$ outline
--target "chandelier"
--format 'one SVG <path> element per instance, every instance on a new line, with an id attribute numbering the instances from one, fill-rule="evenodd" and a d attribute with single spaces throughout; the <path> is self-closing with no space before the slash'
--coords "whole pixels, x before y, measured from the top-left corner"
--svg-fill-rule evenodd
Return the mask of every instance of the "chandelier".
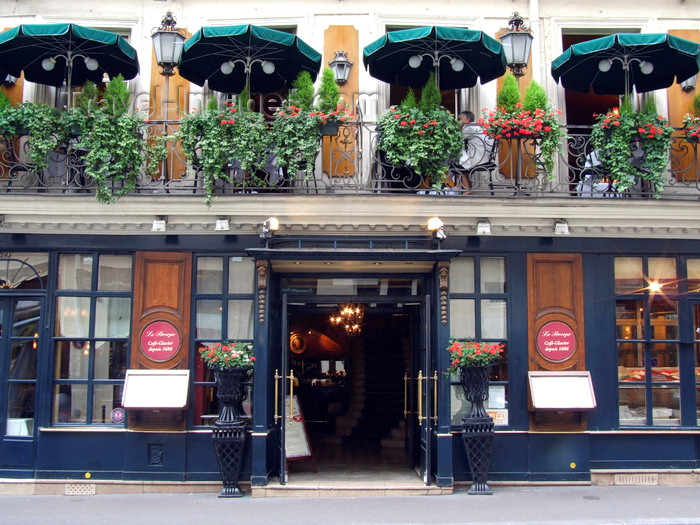
<path id="1" fill-rule="evenodd" d="M 340 305 L 338 313 L 330 316 L 330 322 L 332 326 L 344 328 L 347 336 L 356 336 L 360 334 L 363 320 L 365 307 L 361 304 L 355 305 L 350 304 L 346 305 Z"/>

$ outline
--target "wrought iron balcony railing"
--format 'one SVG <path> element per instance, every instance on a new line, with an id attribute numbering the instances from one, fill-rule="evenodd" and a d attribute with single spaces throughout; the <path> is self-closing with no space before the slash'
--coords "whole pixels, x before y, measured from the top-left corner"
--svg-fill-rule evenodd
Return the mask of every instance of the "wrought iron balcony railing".
<path id="1" fill-rule="evenodd" d="M 608 198 L 613 197 L 651 197 L 653 192 L 640 181 L 623 192 L 618 192 L 614 181 L 610 180 L 603 166 L 595 162 L 589 142 L 590 129 L 569 127 L 568 136 L 556 159 L 553 176 L 549 177 L 544 172 L 534 141 L 508 139 L 485 145 L 486 154 L 471 168 L 453 167 L 444 184 L 437 188 L 427 176 L 415 173 L 409 166 L 392 166 L 377 148 L 378 134 L 376 124 L 356 122 L 341 125 L 338 136 L 324 138 L 322 151 L 311 176 L 301 174 L 293 176 L 276 165 L 274 151 L 270 151 L 263 169 L 254 175 L 239 170 L 235 158 L 222 168 L 222 176 L 215 185 L 214 195 L 273 192 L 290 193 L 348 193 L 374 195 L 389 194 L 429 194 L 455 196 Z M 0 191 L 10 194 L 45 193 L 58 194 L 95 194 L 95 187 L 83 163 L 85 152 L 70 143 L 58 146 L 51 154 L 48 169 L 36 171 L 28 154 L 27 137 L 0 138 Z M 187 194 L 195 197 L 203 195 L 201 167 L 190 162 L 176 143 L 169 141 L 167 155 L 155 177 L 142 170 L 135 192 L 143 194 Z M 688 143 L 680 131 L 674 135 L 665 175 L 665 186 L 661 199 L 698 199 L 700 195 L 700 168 L 697 144 Z M 154 121 L 149 124 L 148 140 L 158 136 L 171 136 L 178 130 L 178 121 Z"/>

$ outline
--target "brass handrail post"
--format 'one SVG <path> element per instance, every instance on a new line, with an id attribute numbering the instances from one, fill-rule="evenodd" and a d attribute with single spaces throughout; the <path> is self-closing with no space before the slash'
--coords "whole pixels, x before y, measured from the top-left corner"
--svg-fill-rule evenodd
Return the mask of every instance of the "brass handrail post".
<path id="1" fill-rule="evenodd" d="M 420 424 L 427 418 L 421 414 L 423 414 L 423 406 L 422 402 L 423 386 L 422 382 L 427 377 L 423 377 L 422 370 L 419 370 L 417 378 L 417 386 L 418 408 L 418 420 Z"/>
<path id="2" fill-rule="evenodd" d="M 276 424 L 281 417 L 279 414 L 279 380 L 283 378 L 279 373 L 278 369 L 275 369 L 275 373 L 274 378 L 275 381 L 274 386 L 274 396 L 275 400 L 274 405 L 274 420 Z"/>
<path id="3" fill-rule="evenodd" d="M 407 419 L 408 413 L 408 395 L 410 378 L 408 374 L 408 371 L 405 371 L 404 378 L 404 419 Z"/>
<path id="4" fill-rule="evenodd" d="M 290 380 L 289 394 L 290 398 L 289 411 L 289 421 L 292 422 L 294 413 L 294 374 L 293 370 L 290 370 L 290 375 L 286 377 Z"/>
<path id="5" fill-rule="evenodd" d="M 438 409 L 437 399 L 438 389 L 438 375 L 436 370 L 431 378 L 433 381 L 433 414 L 430 418 L 434 421 L 437 421 L 438 417 L 437 415 Z"/>

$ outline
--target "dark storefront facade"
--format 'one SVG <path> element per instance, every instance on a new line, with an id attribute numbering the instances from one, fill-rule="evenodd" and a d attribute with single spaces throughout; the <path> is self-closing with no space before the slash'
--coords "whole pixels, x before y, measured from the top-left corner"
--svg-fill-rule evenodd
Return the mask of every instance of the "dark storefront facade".
<path id="1" fill-rule="evenodd" d="M 449 338 L 464 338 L 503 343 L 507 350 L 492 375 L 488 409 L 497 424 L 490 481 L 590 481 L 603 473 L 693 471 L 700 459 L 698 425 L 700 322 L 700 244 L 697 240 L 452 235 L 440 244 L 424 236 L 405 237 L 398 249 L 393 238 L 306 237 L 284 246 L 280 239 L 261 248 L 259 236 L 111 236 L 3 234 L 0 268 L 1 345 L 0 472 L 4 478 L 199 481 L 220 479 L 209 428 L 217 414 L 212 377 L 196 353 L 201 344 L 229 340 L 252 341 L 257 359 L 245 406 L 249 422 L 242 478 L 259 486 L 293 480 L 296 470 L 280 443 L 293 439 L 284 429 L 284 401 L 291 389 L 304 414 L 308 438 L 319 467 L 342 469 L 348 454 L 380 451 L 388 468 L 413 469 L 426 483 L 447 486 L 470 479 L 459 423 L 467 407 L 455 378 L 445 375 Z M 528 371 L 589 371 L 598 406 L 590 411 L 566 410 L 539 412 L 529 405 Z M 187 403 L 183 408 L 122 409 L 125 370 L 188 370 Z M 144 329 L 162 321 L 177 329 L 179 342 L 171 354 L 154 358 L 142 345 Z M 548 322 L 570 327 L 574 341 L 570 354 L 549 359 L 536 340 Z M 332 328 L 326 320 L 343 304 L 363 305 L 362 333 L 352 336 Z"/>

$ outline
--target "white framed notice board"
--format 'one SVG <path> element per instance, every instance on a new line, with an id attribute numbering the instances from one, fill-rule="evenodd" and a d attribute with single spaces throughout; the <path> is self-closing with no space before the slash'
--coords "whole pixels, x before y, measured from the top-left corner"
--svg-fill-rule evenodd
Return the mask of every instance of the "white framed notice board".
<path id="1" fill-rule="evenodd" d="M 595 409 L 596 403 L 591 377 L 589 371 L 528 371 L 529 397 L 529 407 L 531 411 L 541 411 L 552 410 L 561 411 L 565 410 L 580 411 L 587 411 Z"/>

